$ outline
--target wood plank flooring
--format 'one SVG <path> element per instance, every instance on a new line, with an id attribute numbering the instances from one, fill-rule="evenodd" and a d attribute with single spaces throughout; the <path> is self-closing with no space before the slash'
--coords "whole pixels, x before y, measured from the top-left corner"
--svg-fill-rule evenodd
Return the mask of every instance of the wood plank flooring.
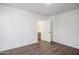
<path id="1" fill-rule="evenodd" d="M 18 48 L 12 49 L 5 52 L 9 52 L 11 56 L 12 55 L 79 55 L 79 49 L 77 49 L 70 47 L 57 43 L 56 42 L 50 43 L 43 41 L 39 41 L 39 42 L 31 45 L 25 46 Z"/>

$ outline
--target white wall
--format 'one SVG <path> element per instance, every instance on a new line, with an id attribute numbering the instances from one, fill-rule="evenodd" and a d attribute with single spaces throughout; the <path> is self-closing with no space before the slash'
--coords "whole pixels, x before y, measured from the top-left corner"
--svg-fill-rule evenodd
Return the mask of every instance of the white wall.
<path id="1" fill-rule="evenodd" d="M 38 20 L 43 20 L 47 18 L 45 16 L 41 16 L 36 14 L 34 14 L 24 11 L 14 8 L 9 7 L 5 5 L 0 5 L 0 51 L 2 51 L 14 48 L 20 47 L 25 45 L 32 44 L 37 42 L 37 24 Z"/>
<path id="2" fill-rule="evenodd" d="M 57 15 L 52 16 L 53 24 L 53 28 L 52 26 L 53 30 L 53 41 L 58 42 L 62 44 L 68 45 L 69 46 L 74 47 L 79 49 L 79 9 L 75 10 L 72 11 L 68 12 L 67 12 Z"/>
<path id="3" fill-rule="evenodd" d="M 43 26 L 44 22 L 45 21 L 42 20 L 38 21 L 38 27 L 37 25 L 38 29 L 38 32 L 43 32 Z"/>

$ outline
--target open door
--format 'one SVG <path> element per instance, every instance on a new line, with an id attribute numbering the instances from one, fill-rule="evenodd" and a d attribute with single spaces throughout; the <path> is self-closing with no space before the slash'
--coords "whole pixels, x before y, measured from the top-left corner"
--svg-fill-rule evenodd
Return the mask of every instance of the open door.
<path id="1" fill-rule="evenodd" d="M 52 23 L 51 19 L 46 20 L 44 22 L 43 29 L 43 33 L 44 39 L 42 40 L 49 42 L 53 41 L 52 40 Z"/>
<path id="2" fill-rule="evenodd" d="M 52 20 L 50 19 L 46 20 L 40 21 L 38 23 L 38 41 L 41 40 L 49 42 L 53 41 L 52 40 Z"/>

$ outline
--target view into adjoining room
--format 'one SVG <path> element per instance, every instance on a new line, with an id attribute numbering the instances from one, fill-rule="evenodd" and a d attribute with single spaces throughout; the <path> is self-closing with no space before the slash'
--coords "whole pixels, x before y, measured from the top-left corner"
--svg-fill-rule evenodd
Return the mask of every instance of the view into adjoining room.
<path id="1" fill-rule="evenodd" d="M 38 31 L 37 37 L 38 35 L 38 40 L 39 42 L 42 38 L 42 34 L 43 28 L 43 22 L 42 21 L 38 21 L 37 27 Z"/>
<path id="2" fill-rule="evenodd" d="M 1 3 L 0 6 L 0 55 L 79 55 L 79 25 L 78 27 L 79 23 L 79 4 L 77 3 L 53 3 L 49 4 L 43 3 Z"/>

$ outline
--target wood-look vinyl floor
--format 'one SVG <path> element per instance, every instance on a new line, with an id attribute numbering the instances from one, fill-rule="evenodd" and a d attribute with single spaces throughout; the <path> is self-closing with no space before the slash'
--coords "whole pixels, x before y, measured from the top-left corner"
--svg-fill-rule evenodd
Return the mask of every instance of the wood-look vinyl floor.
<path id="1" fill-rule="evenodd" d="M 9 55 L 79 55 L 79 49 L 77 49 L 63 45 L 55 42 L 51 43 L 49 43 L 44 41 L 40 41 L 37 43 L 26 46 L 21 47 L 13 49 L 6 51 L 10 53 Z"/>

